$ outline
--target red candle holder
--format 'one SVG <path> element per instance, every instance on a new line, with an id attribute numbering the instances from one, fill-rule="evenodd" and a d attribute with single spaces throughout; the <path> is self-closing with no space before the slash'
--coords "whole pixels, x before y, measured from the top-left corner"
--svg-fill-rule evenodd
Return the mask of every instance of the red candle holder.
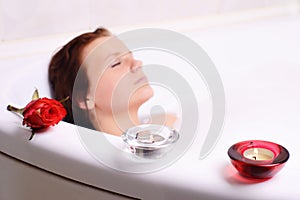
<path id="1" fill-rule="evenodd" d="M 245 141 L 237 143 L 231 146 L 228 151 L 229 156 L 233 165 L 241 175 L 246 177 L 253 178 L 257 178 L 264 179 L 273 177 L 277 172 L 281 170 L 284 165 L 289 158 L 289 153 L 287 149 L 280 145 L 272 142 L 257 140 L 248 140 L 250 141 Z"/>

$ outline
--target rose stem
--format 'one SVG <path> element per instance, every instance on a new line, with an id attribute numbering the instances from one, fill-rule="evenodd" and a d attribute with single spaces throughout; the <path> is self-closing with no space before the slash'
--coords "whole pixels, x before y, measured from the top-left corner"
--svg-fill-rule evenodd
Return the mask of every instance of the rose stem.
<path id="1" fill-rule="evenodd" d="M 8 105 L 7 108 L 8 111 L 11 111 L 16 112 L 20 114 L 22 114 L 24 110 L 25 109 L 20 109 L 10 105 Z"/>

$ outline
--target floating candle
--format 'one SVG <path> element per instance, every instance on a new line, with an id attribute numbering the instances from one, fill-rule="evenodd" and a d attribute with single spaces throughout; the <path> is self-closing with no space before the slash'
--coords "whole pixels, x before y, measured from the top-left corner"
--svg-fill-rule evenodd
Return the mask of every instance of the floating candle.
<path id="1" fill-rule="evenodd" d="M 168 127 L 160 125 L 152 124 L 142 124 L 144 125 L 139 125 L 131 128 L 122 134 L 122 138 L 126 145 L 129 150 L 135 155 L 139 157 L 146 158 L 160 158 L 170 151 L 178 140 L 179 138 L 179 133 L 175 130 L 173 130 Z"/>

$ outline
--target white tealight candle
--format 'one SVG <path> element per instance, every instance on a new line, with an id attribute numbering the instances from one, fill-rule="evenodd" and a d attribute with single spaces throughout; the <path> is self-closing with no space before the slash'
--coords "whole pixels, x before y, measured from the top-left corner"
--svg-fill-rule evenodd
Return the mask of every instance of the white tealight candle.
<path id="1" fill-rule="evenodd" d="M 151 133 L 151 131 L 141 131 L 143 132 L 139 132 L 136 136 L 137 141 L 141 143 L 147 144 L 151 144 L 157 142 L 163 141 L 164 139 L 165 138 L 157 134 Z"/>
<path id="2" fill-rule="evenodd" d="M 270 150 L 263 148 L 250 148 L 243 152 L 244 157 L 248 158 L 248 159 L 261 161 L 264 160 L 270 160 L 274 158 L 274 153 Z"/>

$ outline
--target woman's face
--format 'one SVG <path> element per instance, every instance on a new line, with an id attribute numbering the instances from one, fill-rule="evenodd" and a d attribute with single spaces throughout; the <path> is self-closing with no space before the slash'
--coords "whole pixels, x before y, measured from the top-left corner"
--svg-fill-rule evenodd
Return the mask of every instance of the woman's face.
<path id="1" fill-rule="evenodd" d="M 87 71 L 90 87 L 88 99 L 93 99 L 93 105 L 95 109 L 107 114 L 118 114 L 126 112 L 130 112 L 130 110 L 136 110 L 146 101 L 153 96 L 153 91 L 149 84 L 147 79 L 142 70 L 142 62 L 134 58 L 132 54 L 121 41 L 114 37 L 102 37 L 95 40 L 84 48 L 82 58 L 86 60 L 84 61 Z"/>

